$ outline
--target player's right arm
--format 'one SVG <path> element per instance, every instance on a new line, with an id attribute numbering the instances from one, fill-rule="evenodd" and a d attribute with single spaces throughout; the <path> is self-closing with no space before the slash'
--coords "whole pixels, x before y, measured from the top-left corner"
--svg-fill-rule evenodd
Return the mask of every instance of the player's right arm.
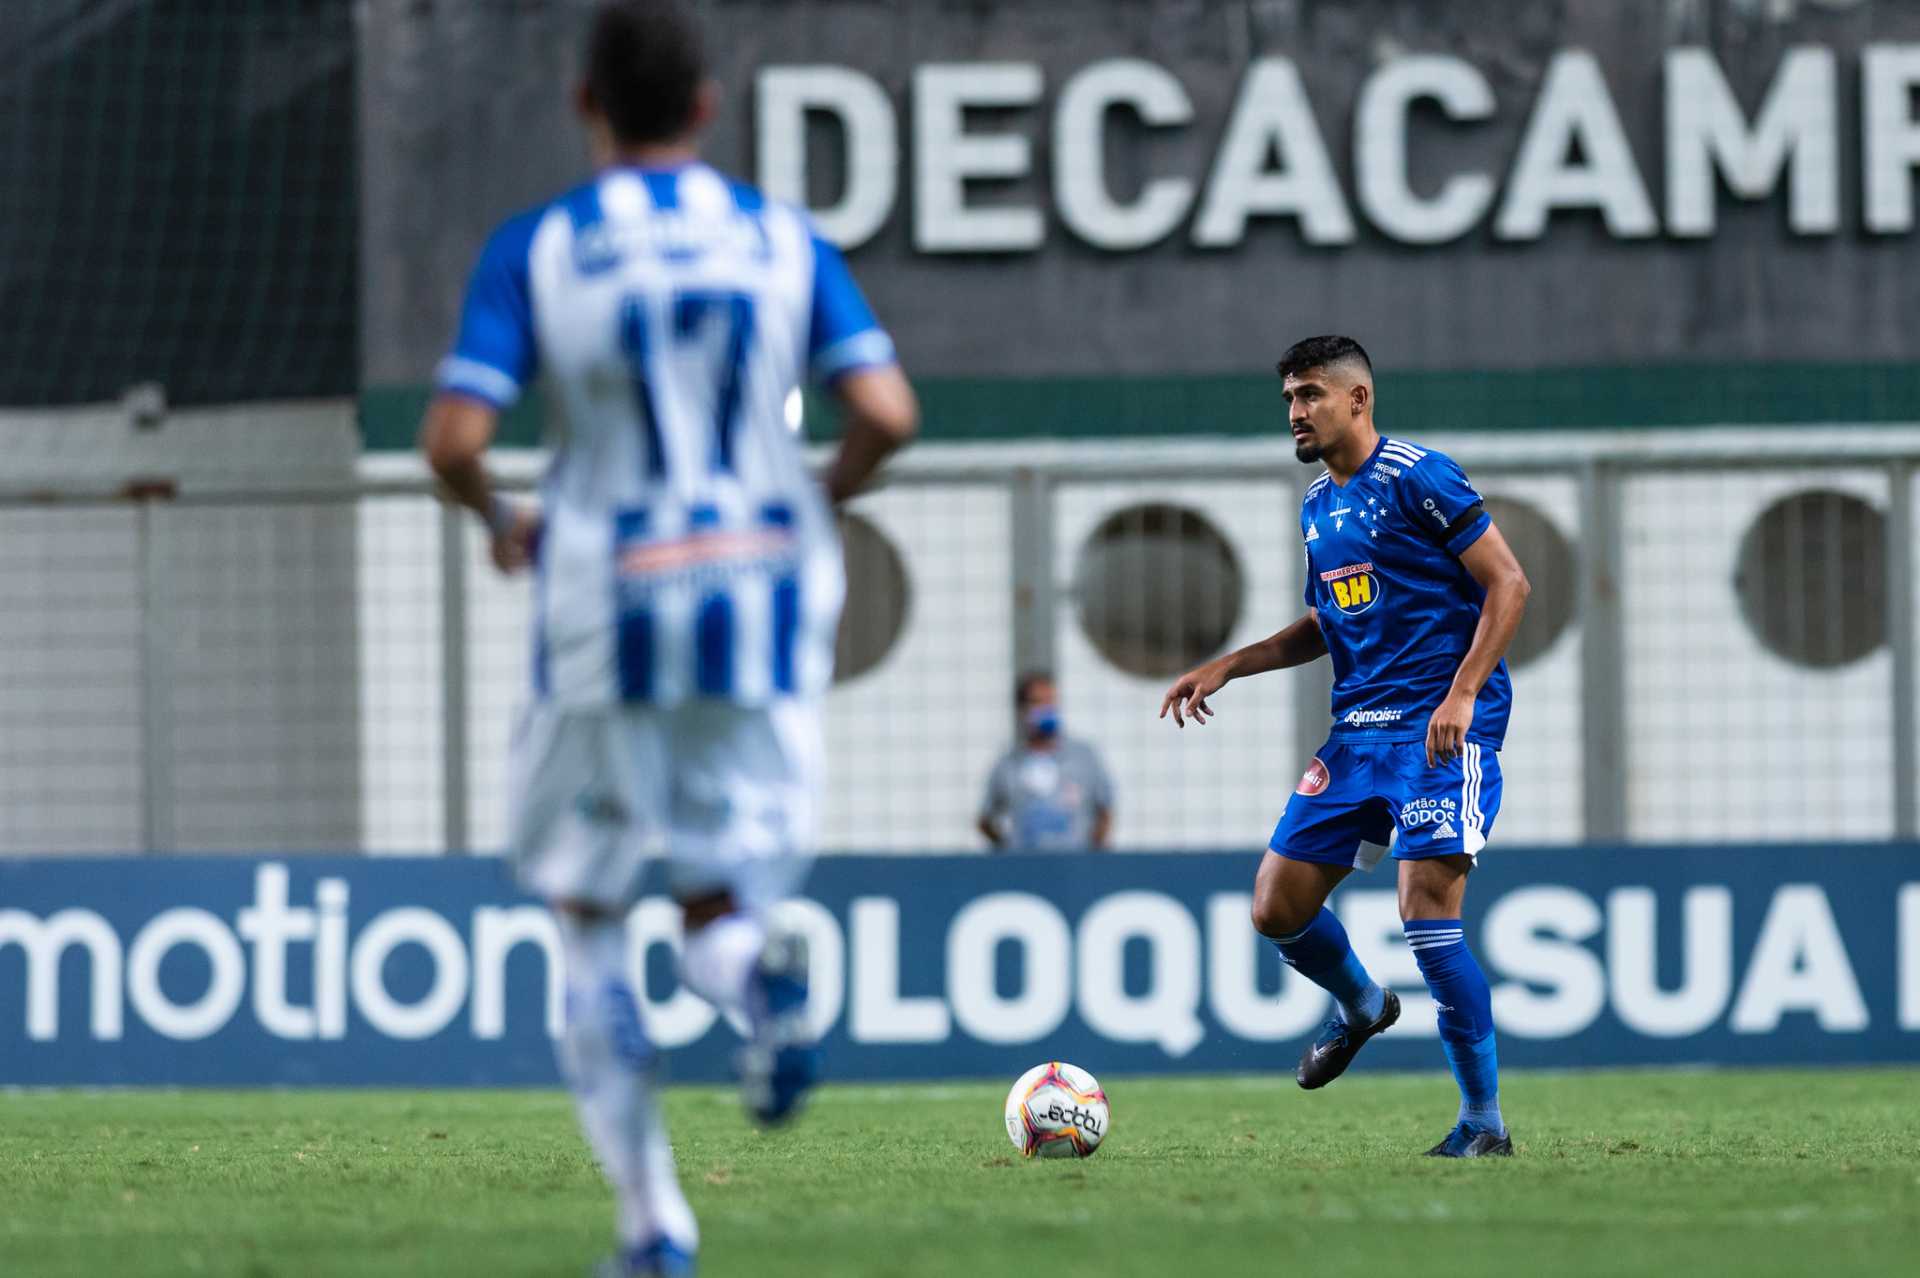
<path id="1" fill-rule="evenodd" d="M 496 433 L 501 411 L 513 404 L 538 371 L 538 354 L 532 318 L 526 257 L 538 212 L 510 219 L 487 242 L 470 280 L 453 349 L 436 372 L 437 390 L 422 424 L 419 441 L 429 464 L 450 498 L 474 511 L 491 528 L 493 562 L 505 573 L 528 566 L 541 521 L 537 513 L 506 501 L 493 490 L 484 466 L 484 455 Z"/>
<path id="2" fill-rule="evenodd" d="M 919 412 L 916 397 L 899 365 L 893 344 L 874 316 L 836 248 L 816 235 L 813 240 L 815 267 L 809 342 L 809 352 L 814 379 L 827 387 L 839 403 L 844 426 L 840 448 L 824 479 L 829 499 L 837 505 L 862 490 L 888 456 L 907 443 L 918 432 Z"/>
<path id="3" fill-rule="evenodd" d="M 1215 712 L 1206 699 L 1233 679 L 1306 664 L 1326 654 L 1327 650 L 1315 609 L 1309 609 L 1306 615 L 1275 634 L 1195 668 L 1175 680 L 1164 697 L 1159 716 L 1164 719 L 1171 710 L 1177 726 L 1184 728 L 1185 717 L 1203 725 Z"/>
<path id="4" fill-rule="evenodd" d="M 492 559 L 503 573 L 512 573 L 529 566 L 541 522 L 538 512 L 505 500 L 494 491 L 484 466 L 483 456 L 496 431 L 498 414 L 492 405 L 456 391 L 443 391 L 431 401 L 421 429 L 421 444 L 432 469 L 450 498 L 481 516 L 492 532 Z"/>

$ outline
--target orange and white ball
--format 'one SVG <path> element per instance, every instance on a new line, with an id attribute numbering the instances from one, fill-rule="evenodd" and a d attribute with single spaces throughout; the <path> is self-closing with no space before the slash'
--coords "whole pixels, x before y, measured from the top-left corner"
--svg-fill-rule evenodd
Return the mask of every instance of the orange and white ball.
<path id="1" fill-rule="evenodd" d="M 1106 1095 L 1093 1075 L 1076 1066 L 1056 1061 L 1035 1066 L 1018 1079 L 1009 1093 L 1005 1105 L 1006 1129 L 1013 1143 L 1025 1157 L 1088 1157 L 1100 1146 L 1110 1127 L 1110 1107 Z"/>

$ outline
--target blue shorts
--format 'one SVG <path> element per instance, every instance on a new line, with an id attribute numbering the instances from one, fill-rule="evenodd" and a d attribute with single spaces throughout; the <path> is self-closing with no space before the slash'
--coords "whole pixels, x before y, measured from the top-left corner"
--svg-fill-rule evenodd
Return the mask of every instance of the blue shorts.
<path id="1" fill-rule="evenodd" d="M 1423 741 L 1343 742 L 1333 740 L 1324 745 L 1302 778 L 1273 833 L 1269 848 L 1290 859 L 1371 870 L 1391 841 L 1396 858 L 1416 859 L 1458 854 L 1475 857 L 1485 845 L 1501 802 L 1501 779 L 1497 751 L 1469 740 L 1459 757 L 1429 768 Z"/>

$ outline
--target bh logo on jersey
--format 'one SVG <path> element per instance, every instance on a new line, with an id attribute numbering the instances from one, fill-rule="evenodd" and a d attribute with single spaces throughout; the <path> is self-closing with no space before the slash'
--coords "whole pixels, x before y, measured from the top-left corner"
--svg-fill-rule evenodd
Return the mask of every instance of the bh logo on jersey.
<path id="1" fill-rule="evenodd" d="M 1327 571 L 1320 574 L 1321 579 L 1328 584 L 1337 607 L 1345 614 L 1357 615 L 1371 608 L 1379 596 L 1380 586 L 1370 561 Z"/>

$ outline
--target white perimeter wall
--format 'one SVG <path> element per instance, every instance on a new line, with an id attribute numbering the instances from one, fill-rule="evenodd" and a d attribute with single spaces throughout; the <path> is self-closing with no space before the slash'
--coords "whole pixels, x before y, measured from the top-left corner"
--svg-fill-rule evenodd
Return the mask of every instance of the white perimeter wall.
<path id="1" fill-rule="evenodd" d="M 72 493 L 164 474 L 188 486 L 267 487 L 421 475 L 412 456 L 359 456 L 350 404 L 321 402 L 173 414 L 156 433 L 134 431 L 117 407 L 0 415 L 0 591 L 0 852 L 120 851 L 146 846 L 150 621 L 161 626 L 167 731 L 159 741 L 176 847 L 187 850 L 438 852 L 445 848 L 439 507 L 428 497 L 367 497 L 355 503 L 153 507 L 150 543 L 135 505 L 22 502 L 28 490 Z M 827 703 L 831 768 L 821 843 L 830 849 L 901 852 L 980 847 L 972 825 L 986 771 L 1011 737 L 1011 499 L 999 485 L 938 477 L 957 466 L 1065 465 L 1055 509 L 1056 651 L 1068 729 L 1102 749 L 1116 780 L 1121 848 L 1261 847 L 1302 767 L 1295 699 L 1323 695 L 1296 675 L 1274 675 L 1228 688 L 1207 728 L 1178 732 L 1154 717 L 1165 682 L 1115 670 L 1079 630 L 1071 589 L 1081 544 L 1107 514 L 1149 500 L 1202 510 L 1233 547 L 1248 589 L 1232 644 L 1259 638 L 1297 616 L 1300 572 L 1293 479 L 1247 477 L 1277 457 L 1272 445 L 1199 441 L 1145 445 L 1056 444 L 915 450 L 923 478 L 861 499 L 855 507 L 893 542 L 908 572 L 911 600 L 901 640 L 877 669 L 837 689 Z M 1835 487 L 1885 507 L 1886 475 L 1868 466 L 1815 471 L 1798 462 L 1853 447 L 1920 446 L 1920 431 L 1696 431 L 1671 438 L 1575 434 L 1423 441 L 1461 456 L 1487 493 L 1532 503 L 1580 550 L 1579 492 L 1571 475 L 1501 475 L 1495 463 L 1537 457 L 1572 466 L 1594 448 L 1778 451 L 1782 467 L 1760 472 L 1632 474 L 1621 501 L 1629 833 L 1639 840 L 1878 838 L 1892 831 L 1891 660 L 1885 648 L 1839 670 L 1806 670 L 1764 650 L 1741 616 L 1733 588 L 1740 537 L 1767 504 L 1800 488 Z M 1582 838 L 1580 629 L 1576 619 L 1541 657 L 1519 670 L 1497 841 L 1574 842 Z M 491 574 L 478 528 L 466 522 L 469 845 L 481 852 L 502 843 L 506 733 L 525 686 L 527 585 Z M 1075 466 L 1118 458 L 1204 468 L 1205 480 L 1102 482 Z M 169 585 L 157 602 L 142 587 L 156 558 Z M 539 457 L 503 456 L 502 469 L 530 478 Z"/>
<path id="2" fill-rule="evenodd" d="M 1804 473 L 1787 466 L 1765 474 L 1633 474 L 1622 490 L 1630 836 L 1642 840 L 1881 838 L 1891 831 L 1890 659 L 1884 648 L 1839 671 L 1806 670 L 1765 651 L 1740 617 L 1732 583 L 1739 540 L 1759 510 L 1787 491 L 1832 486 L 1886 505 L 1886 481 L 1871 469 Z M 1075 559 L 1088 534 L 1110 512 L 1145 501 L 1170 501 L 1204 511 L 1236 551 L 1249 591 L 1232 644 L 1258 639 L 1297 616 L 1300 584 L 1294 489 L 1281 482 L 1235 478 L 1237 460 L 1272 455 L 1229 444 L 1141 447 L 1066 444 L 980 450 L 921 448 L 926 467 L 1126 453 L 1187 463 L 1204 454 L 1220 480 L 1062 483 L 1056 504 L 1057 660 L 1068 730 L 1101 748 L 1116 779 L 1118 845 L 1127 849 L 1262 847 L 1303 766 L 1293 724 L 1298 677 L 1280 674 L 1228 688 L 1207 728 L 1180 732 L 1154 718 L 1165 681 L 1132 676 L 1109 665 L 1079 630 L 1071 594 Z M 833 850 L 906 851 L 980 848 L 972 823 L 987 769 L 1009 740 L 1012 661 L 1009 502 L 1004 491 L 975 483 L 914 482 L 863 499 L 854 507 L 890 537 L 908 569 L 912 596 L 904 637 L 878 669 L 837 689 L 828 702 L 831 772 L 821 844 Z M 427 502 L 364 505 L 360 544 L 362 781 L 366 842 L 373 851 L 439 848 L 438 650 L 414 637 L 437 633 L 437 516 Z M 1508 785 L 1495 840 L 1577 843 L 1581 830 L 1581 631 L 1576 617 L 1543 654 L 1515 673 L 1516 713 L 1502 763 Z M 499 581 L 483 568 L 478 530 L 471 530 L 471 822 L 477 849 L 497 849 L 502 836 L 505 733 L 525 680 L 525 587 Z M 1580 553 L 1579 487 L 1571 475 L 1501 475 L 1490 462 L 1479 484 L 1485 493 L 1526 501 L 1546 516 Z M 1920 444 L 1920 433 L 1700 432 L 1650 445 L 1680 450 Z M 1472 462 L 1543 456 L 1575 464 L 1589 449 L 1620 446 L 1623 436 L 1565 436 L 1427 441 Z M 410 459 L 366 459 L 362 473 L 407 471 Z M 530 474 L 537 457 L 512 463 Z"/>

